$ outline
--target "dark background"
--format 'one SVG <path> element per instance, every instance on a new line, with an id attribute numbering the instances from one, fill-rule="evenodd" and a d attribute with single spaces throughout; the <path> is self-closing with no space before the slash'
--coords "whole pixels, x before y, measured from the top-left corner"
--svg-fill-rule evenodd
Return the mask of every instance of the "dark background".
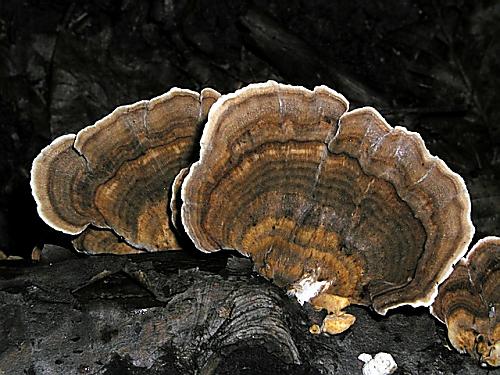
<path id="1" fill-rule="evenodd" d="M 104 0 L 87 2 L 44 0 L 0 0 L 0 251 L 28 257 L 35 245 L 50 243 L 67 244 L 69 238 L 53 231 L 38 218 L 29 185 L 30 164 L 38 152 L 55 137 L 88 126 L 120 105 L 159 95 L 173 86 L 198 90 L 209 86 L 225 94 L 249 83 L 271 79 L 312 88 L 319 84 L 325 84 L 344 94 L 351 102 L 351 107 L 373 105 L 394 125 L 400 125 L 421 133 L 431 153 L 440 157 L 455 171 L 463 176 L 471 194 L 476 238 L 500 233 L 500 1 L 432 1 L 296 0 L 276 1 Z"/>

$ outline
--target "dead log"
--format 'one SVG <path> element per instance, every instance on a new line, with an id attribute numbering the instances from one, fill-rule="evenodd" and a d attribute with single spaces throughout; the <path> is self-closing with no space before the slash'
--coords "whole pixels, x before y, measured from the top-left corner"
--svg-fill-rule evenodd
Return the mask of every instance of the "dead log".
<path id="1" fill-rule="evenodd" d="M 250 261 L 227 254 L 202 255 L 187 251 L 126 256 L 66 257 L 45 258 L 45 263 L 37 265 L 4 261 L 0 266 L 0 374 L 259 374 L 278 373 L 301 374 L 334 374 L 361 373 L 363 363 L 356 358 L 361 353 L 390 352 L 398 364 L 397 373 L 459 373 L 478 374 L 486 372 L 475 364 L 473 360 L 448 348 L 444 326 L 431 317 L 426 309 L 403 309 L 382 318 L 363 308 L 350 307 L 359 320 L 346 333 L 335 336 L 309 334 L 309 326 L 323 317 L 306 305 L 302 307 L 282 290 L 252 272 Z"/>

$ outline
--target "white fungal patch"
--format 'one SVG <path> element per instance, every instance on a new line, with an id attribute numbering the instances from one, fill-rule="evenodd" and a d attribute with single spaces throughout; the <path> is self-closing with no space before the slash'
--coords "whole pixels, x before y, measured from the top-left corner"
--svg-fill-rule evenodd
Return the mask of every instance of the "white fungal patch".
<path id="1" fill-rule="evenodd" d="M 367 353 L 363 353 L 358 356 L 359 360 L 365 363 L 363 367 L 363 375 L 389 375 L 395 372 L 397 368 L 397 364 L 391 354 L 382 352 L 380 352 L 373 357 Z"/>
<path id="2" fill-rule="evenodd" d="M 330 286 L 331 282 L 326 280 L 322 281 L 317 280 L 319 272 L 319 268 L 316 272 L 312 273 L 307 273 L 297 282 L 288 290 L 288 295 L 295 296 L 299 303 L 302 305 L 306 302 L 308 302 Z"/>

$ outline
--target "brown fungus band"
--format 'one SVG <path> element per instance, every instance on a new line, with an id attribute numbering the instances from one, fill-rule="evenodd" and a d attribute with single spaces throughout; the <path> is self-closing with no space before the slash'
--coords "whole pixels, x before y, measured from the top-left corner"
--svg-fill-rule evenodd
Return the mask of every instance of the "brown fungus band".
<path id="1" fill-rule="evenodd" d="M 435 297 L 437 286 L 450 272 L 454 263 L 465 253 L 473 233 L 470 217 L 470 201 L 464 182 L 439 159 L 430 155 L 419 135 L 400 127 L 392 128 L 373 108 L 363 108 L 348 112 L 348 102 L 343 96 L 322 85 L 312 90 L 270 82 L 254 84 L 220 98 L 211 109 L 201 140 L 200 160 L 192 166 L 182 185 L 181 217 L 184 228 L 198 249 L 208 253 L 231 248 L 251 257 L 258 272 L 294 293 L 301 302 L 310 301 L 318 307 L 325 307 L 338 318 L 348 322 L 330 330 L 340 332 L 353 322 L 340 311 L 349 304 L 371 305 L 380 314 L 400 305 L 429 305 Z"/>
<path id="2" fill-rule="evenodd" d="M 500 366 L 500 237 L 486 237 L 478 242 L 471 250 L 467 256 L 458 263 L 449 277 L 439 288 L 439 292 L 431 309 L 432 314 L 448 326 L 448 336 L 453 346 L 461 353 L 468 353 L 482 363 L 494 366 Z"/>
<path id="3" fill-rule="evenodd" d="M 204 122 L 210 107 L 221 96 L 212 89 L 204 89 L 201 94 L 188 90 L 174 88 L 167 93 L 154 99 L 120 107 L 93 125 L 83 129 L 76 135 L 67 135 L 57 138 L 37 156 L 33 163 L 31 174 L 31 184 L 39 214 L 45 222 L 56 229 L 69 234 L 83 234 L 74 242 L 76 249 L 90 253 L 110 252 L 115 253 L 132 253 L 142 250 L 152 251 L 178 249 L 178 244 L 167 215 L 168 188 L 180 169 L 190 164 Z"/>

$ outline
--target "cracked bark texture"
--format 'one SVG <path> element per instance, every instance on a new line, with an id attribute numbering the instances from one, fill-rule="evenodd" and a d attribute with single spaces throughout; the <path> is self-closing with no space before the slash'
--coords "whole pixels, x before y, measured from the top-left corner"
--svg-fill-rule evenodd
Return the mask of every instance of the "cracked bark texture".
<path id="1" fill-rule="evenodd" d="M 349 308 L 359 319 L 349 332 L 335 336 L 316 336 L 309 333 L 309 324 L 321 320 L 322 316 L 308 306 L 302 307 L 281 290 L 251 272 L 251 265 L 247 259 L 230 257 L 226 254 L 167 253 L 122 257 L 109 256 L 89 257 L 60 257 L 61 249 L 57 249 L 59 256 L 37 267 L 20 264 L 7 267 L 0 265 L 0 374 L 177 374 L 260 374 L 279 373 L 302 374 L 335 374 L 360 373 L 363 363 L 356 358 L 361 353 L 391 352 L 398 364 L 398 374 L 487 374 L 488 370 L 481 369 L 471 358 L 446 349 L 446 330 L 424 309 L 398 311 L 382 319 L 363 308 Z"/>

